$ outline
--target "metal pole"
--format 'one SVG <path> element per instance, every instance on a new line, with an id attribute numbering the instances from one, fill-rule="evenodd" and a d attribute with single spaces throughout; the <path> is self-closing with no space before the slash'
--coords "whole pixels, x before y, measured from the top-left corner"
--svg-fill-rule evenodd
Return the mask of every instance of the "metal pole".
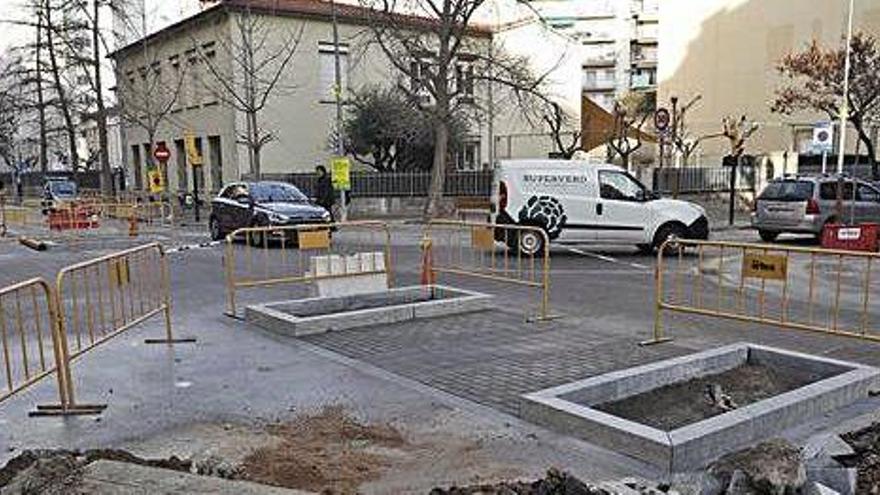
<path id="1" fill-rule="evenodd" d="M 827 150 L 823 148 L 822 155 L 822 166 L 821 170 L 822 174 L 825 174 L 827 170 Z"/>
<path id="2" fill-rule="evenodd" d="M 332 27 L 334 50 L 334 88 L 336 112 L 336 154 L 339 158 L 343 156 L 343 123 L 341 93 L 342 93 L 341 78 L 341 70 L 338 28 L 336 4 L 334 0 L 330 1 L 332 16 Z M 347 221 L 347 193 L 345 189 L 340 190 L 341 210 L 341 221 Z"/>
<path id="3" fill-rule="evenodd" d="M 854 0 L 850 0 L 849 5 L 844 66 L 843 95 L 843 101 L 841 106 L 840 119 L 840 131 L 838 153 L 837 174 L 843 173 L 843 169 L 845 153 L 846 124 L 849 110 L 848 105 L 849 85 L 850 61 L 853 22 Z"/>

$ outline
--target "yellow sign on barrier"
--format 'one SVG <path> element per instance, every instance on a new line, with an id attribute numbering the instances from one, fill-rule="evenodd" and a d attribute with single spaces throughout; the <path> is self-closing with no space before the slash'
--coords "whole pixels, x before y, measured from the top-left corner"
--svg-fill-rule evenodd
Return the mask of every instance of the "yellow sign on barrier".
<path id="1" fill-rule="evenodd" d="M 785 280 L 787 276 L 787 260 L 785 256 L 750 253 L 745 253 L 743 258 L 742 269 L 742 278 L 754 278 L 776 280 Z"/>
<path id="2" fill-rule="evenodd" d="M 472 232 L 472 248 L 486 251 L 494 249 L 495 245 L 494 233 L 494 229 L 490 227 L 473 227 Z"/>
<path id="3" fill-rule="evenodd" d="M 120 259 L 109 262 L 109 270 L 110 282 L 112 286 L 119 287 L 126 285 L 130 282 L 130 273 L 128 259 Z"/>
<path id="4" fill-rule="evenodd" d="M 305 231 L 304 230 L 297 232 L 298 246 L 301 249 L 327 249 L 330 245 L 330 241 L 329 230 Z"/>

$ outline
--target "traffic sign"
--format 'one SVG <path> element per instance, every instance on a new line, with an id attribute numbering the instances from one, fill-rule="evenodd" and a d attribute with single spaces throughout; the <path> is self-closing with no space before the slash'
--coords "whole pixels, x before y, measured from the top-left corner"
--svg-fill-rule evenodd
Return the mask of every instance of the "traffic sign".
<path id="1" fill-rule="evenodd" d="M 190 165 L 194 167 L 203 165 L 202 157 L 196 145 L 196 139 L 195 135 L 189 132 L 184 133 L 185 148 Z"/>
<path id="2" fill-rule="evenodd" d="M 164 163 L 168 161 L 170 157 L 170 150 L 166 146 L 164 142 L 159 142 L 156 146 L 153 153 L 154 158 L 159 162 Z"/>
<path id="3" fill-rule="evenodd" d="M 820 153 L 827 153 L 833 151 L 833 128 L 830 122 L 820 122 L 815 125 L 813 129 L 812 147 L 815 152 Z"/>
<path id="4" fill-rule="evenodd" d="M 331 172 L 332 182 L 334 189 L 339 190 L 346 191 L 351 189 L 350 174 L 351 163 L 349 159 L 345 157 L 336 157 L 331 162 Z"/>
<path id="5" fill-rule="evenodd" d="M 164 192 L 164 180 L 162 174 L 158 168 L 153 169 L 148 171 L 147 175 L 148 175 L 149 188 L 151 193 L 159 193 Z"/>
<path id="6" fill-rule="evenodd" d="M 661 132 L 666 130 L 670 124 L 671 118 L 670 114 L 668 110 L 664 108 L 660 108 L 655 111 L 654 118 L 654 124 L 656 129 Z"/>

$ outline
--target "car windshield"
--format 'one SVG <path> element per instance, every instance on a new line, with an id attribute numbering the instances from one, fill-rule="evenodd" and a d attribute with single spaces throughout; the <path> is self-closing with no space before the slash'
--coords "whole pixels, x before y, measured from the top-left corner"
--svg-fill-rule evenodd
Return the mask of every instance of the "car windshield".
<path id="1" fill-rule="evenodd" d="M 61 181 L 55 182 L 50 182 L 49 187 L 50 191 L 55 195 L 63 197 L 72 197 L 76 196 L 77 192 L 77 188 L 75 182 Z"/>
<path id="2" fill-rule="evenodd" d="M 776 181 L 768 184 L 758 199 L 768 200 L 791 201 L 805 201 L 813 196 L 814 183 L 808 181 Z"/>
<path id="3" fill-rule="evenodd" d="M 252 198 L 255 202 L 262 203 L 297 203 L 308 202 L 308 198 L 292 185 L 279 183 L 259 183 L 249 186 L 249 191 Z"/>

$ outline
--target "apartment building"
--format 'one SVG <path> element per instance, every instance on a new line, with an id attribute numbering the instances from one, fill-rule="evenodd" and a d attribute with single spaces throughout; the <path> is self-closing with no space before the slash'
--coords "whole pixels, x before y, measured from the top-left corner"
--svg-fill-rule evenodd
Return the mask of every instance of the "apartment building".
<path id="1" fill-rule="evenodd" d="M 297 51 L 283 82 L 286 89 L 273 94 L 259 117 L 261 124 L 272 130 L 275 139 L 262 150 L 262 172 L 269 173 L 312 171 L 317 164 L 327 164 L 332 154 L 331 136 L 335 118 L 334 75 L 335 70 L 330 4 L 314 0 L 290 0 L 271 2 L 260 0 L 225 0 L 212 4 L 197 14 L 130 44 L 115 53 L 120 75 L 120 107 L 130 112 L 138 103 L 138 92 L 125 92 L 125 87 L 148 87 L 150 79 L 162 81 L 161 87 L 149 101 L 158 108 L 172 94 L 176 94 L 171 110 L 156 131 L 152 144 L 164 144 L 172 153 L 166 171 L 168 187 L 173 191 L 189 191 L 197 179 L 202 190 L 216 191 L 222 184 L 251 172 L 247 148 L 239 142 L 248 125 L 243 113 L 235 109 L 207 87 L 208 67 L 220 68 L 233 81 L 240 81 L 222 41 L 227 38 L 246 8 L 249 15 L 260 15 L 266 29 L 280 34 L 269 38 L 269 43 L 284 42 L 286 33 L 302 29 Z M 376 44 L 370 42 L 365 22 L 369 19 L 368 13 L 358 6 L 340 4 L 338 10 L 343 95 L 348 96 L 353 90 L 373 85 L 409 85 Z M 452 163 L 463 170 L 488 167 L 491 121 L 495 118 L 477 105 L 472 105 L 474 114 L 471 131 L 462 148 L 456 152 Z M 136 116 L 127 120 L 124 134 L 129 184 L 143 189 L 146 169 L 151 162 L 149 134 L 144 127 L 132 124 Z M 192 134 L 205 163 L 200 167 L 188 167 L 184 144 L 186 134 Z M 476 27 L 470 34 L 479 49 L 487 49 L 492 33 Z M 456 70 L 469 90 L 483 92 L 482 88 L 466 81 L 469 72 L 463 59 Z M 425 20 L 411 16 L 401 16 L 416 27 L 425 28 Z M 461 98 L 475 99 L 465 91 Z"/>
<path id="2" fill-rule="evenodd" d="M 612 108 L 616 97 L 628 91 L 654 92 L 656 87 L 658 44 L 658 0 L 538 0 L 530 3 L 550 27 L 570 38 L 581 46 L 580 52 L 582 75 L 582 88 L 584 95 L 608 111 Z"/>

